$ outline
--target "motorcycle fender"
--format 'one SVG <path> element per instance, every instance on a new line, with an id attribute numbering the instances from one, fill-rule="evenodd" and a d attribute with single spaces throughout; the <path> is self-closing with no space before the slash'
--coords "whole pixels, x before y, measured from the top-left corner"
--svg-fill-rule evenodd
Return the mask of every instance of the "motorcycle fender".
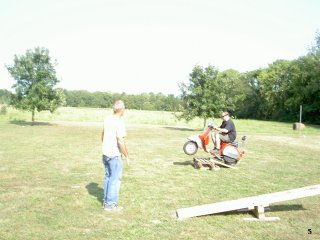
<path id="1" fill-rule="evenodd" d="M 201 148 L 202 150 L 202 143 L 200 138 L 198 137 L 200 136 L 195 135 L 191 135 L 193 136 L 188 137 L 188 140 L 195 142 L 197 144 L 198 148 Z"/>
<path id="2" fill-rule="evenodd" d="M 237 159 L 238 161 L 239 157 L 239 153 L 237 149 L 238 148 L 236 148 L 233 146 L 228 145 L 223 149 L 222 154 L 224 156 L 225 156 L 235 159 Z"/>

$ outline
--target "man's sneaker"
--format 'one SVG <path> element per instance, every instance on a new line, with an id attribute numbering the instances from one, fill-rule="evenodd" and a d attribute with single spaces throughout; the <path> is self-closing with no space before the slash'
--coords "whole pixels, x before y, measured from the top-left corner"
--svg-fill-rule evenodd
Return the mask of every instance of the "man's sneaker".
<path id="1" fill-rule="evenodd" d="M 104 210 L 106 211 L 115 212 L 119 212 L 123 210 L 123 207 L 116 205 L 118 204 L 115 204 L 111 205 L 104 205 Z"/>
<path id="2" fill-rule="evenodd" d="M 211 154 L 220 156 L 219 151 L 221 150 L 216 148 L 215 148 L 209 152 L 211 153 Z"/>

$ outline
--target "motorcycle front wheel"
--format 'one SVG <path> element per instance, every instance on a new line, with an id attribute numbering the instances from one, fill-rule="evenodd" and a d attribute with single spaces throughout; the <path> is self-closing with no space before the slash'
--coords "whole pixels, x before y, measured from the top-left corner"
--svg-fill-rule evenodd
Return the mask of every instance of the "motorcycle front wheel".
<path id="1" fill-rule="evenodd" d="M 193 155 L 197 152 L 198 148 L 197 144 L 195 142 L 191 141 L 188 141 L 184 144 L 183 149 L 185 153 L 185 154 L 189 155 Z"/>

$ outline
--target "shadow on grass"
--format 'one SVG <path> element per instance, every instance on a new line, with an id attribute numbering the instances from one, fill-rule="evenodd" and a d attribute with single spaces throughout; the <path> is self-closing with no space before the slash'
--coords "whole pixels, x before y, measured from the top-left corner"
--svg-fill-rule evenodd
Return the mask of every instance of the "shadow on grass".
<path id="1" fill-rule="evenodd" d="M 266 217 L 270 217 L 273 216 L 273 213 L 280 212 L 300 211 L 307 210 L 300 204 L 286 205 L 284 204 L 282 205 L 276 205 L 268 207 L 265 208 L 265 211 Z M 251 211 L 247 209 L 240 209 L 238 210 L 226 212 L 223 212 L 215 214 L 209 214 L 212 215 L 219 215 L 223 216 L 234 215 L 239 215 L 247 213 L 255 217 L 255 216 L 252 211 Z"/>
<path id="2" fill-rule="evenodd" d="M 52 124 L 47 122 L 32 122 L 21 120 L 12 120 L 11 119 L 10 124 L 13 124 L 21 126 L 52 126 Z"/>
<path id="3" fill-rule="evenodd" d="M 201 131 L 204 129 L 194 129 L 182 127 L 175 127 L 165 126 L 167 127 L 163 127 L 163 128 L 171 130 L 182 131 L 191 131 L 189 132 L 194 131 Z"/>
<path id="4" fill-rule="evenodd" d="M 278 205 L 270 206 L 270 211 L 273 212 L 290 211 L 296 211 L 307 210 L 300 204 L 294 204 L 292 205 Z"/>
<path id="5" fill-rule="evenodd" d="M 189 165 L 193 167 L 194 167 L 193 162 L 191 161 L 186 161 L 182 162 L 173 162 L 173 165 L 184 166 L 188 166 Z"/>
<path id="6" fill-rule="evenodd" d="M 86 184 L 86 188 L 89 194 L 95 197 L 96 197 L 96 198 L 102 205 L 103 201 L 103 188 L 99 187 L 97 183 L 93 183 L 93 182 L 91 183 L 87 185 Z"/>
<path id="7" fill-rule="evenodd" d="M 320 130 L 320 125 L 306 124 L 306 127 L 312 128 L 316 130 Z"/>

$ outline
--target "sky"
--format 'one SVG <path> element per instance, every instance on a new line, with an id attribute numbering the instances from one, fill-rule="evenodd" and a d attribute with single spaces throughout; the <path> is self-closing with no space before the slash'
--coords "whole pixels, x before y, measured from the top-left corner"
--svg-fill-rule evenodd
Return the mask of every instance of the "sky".
<path id="1" fill-rule="evenodd" d="M 70 90 L 79 90 L 113 92 L 133 94 L 149 92 L 179 95 L 179 83 L 189 81 L 189 75 L 196 64 L 205 67 L 210 64 L 222 71 L 230 68 L 243 72 L 265 67 L 279 59 L 292 60 L 306 54 L 320 28 L 320 1 L 316 0 L 117 0 L 0 0 L 0 89 L 4 88 L 10 90 L 15 81 L 9 74 L 5 66 L 13 64 L 14 55 L 24 55 L 26 50 L 41 47 L 49 49 L 49 54 L 52 59 L 57 61 L 56 74 L 60 81 L 57 86 Z"/>

